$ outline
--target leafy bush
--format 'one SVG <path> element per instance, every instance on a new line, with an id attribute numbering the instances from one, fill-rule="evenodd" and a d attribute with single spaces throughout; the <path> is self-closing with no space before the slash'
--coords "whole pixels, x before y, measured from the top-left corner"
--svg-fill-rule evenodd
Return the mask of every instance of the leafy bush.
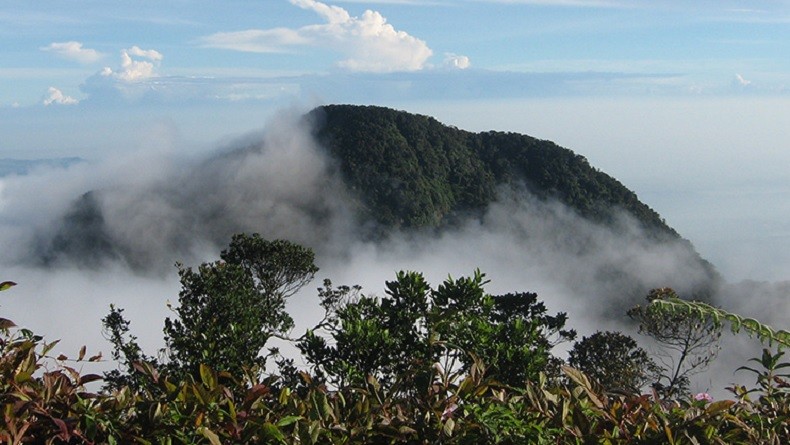
<path id="1" fill-rule="evenodd" d="M 601 367 L 574 354 L 571 362 L 589 370 L 592 376 L 569 366 L 553 367 L 552 346 L 573 336 L 565 328 L 565 314 L 549 315 L 534 294 L 487 295 L 483 273 L 450 280 L 433 289 L 418 272 L 401 272 L 388 284 L 385 298 L 360 295 L 360 288 L 334 287 L 327 281 L 318 294 L 327 315 L 314 330 L 295 340 L 313 372 L 298 369 L 290 362 L 280 374 L 264 375 L 259 357 L 244 356 L 239 367 L 203 363 L 197 355 L 188 360 L 159 363 L 139 349 L 120 310 L 113 308 L 105 320 L 115 356 L 125 367 L 107 376 L 111 383 L 95 393 L 85 387 L 103 377 L 79 372 L 70 364 L 101 360 L 100 354 L 88 358 L 84 347 L 75 358 L 48 356 L 56 344 L 0 318 L 0 440 L 5 443 L 84 444 L 367 444 L 371 443 L 452 444 L 781 444 L 790 443 L 790 363 L 782 361 L 785 352 L 766 349 L 738 371 L 755 373 L 756 387 L 731 387 L 734 399 L 713 401 L 707 394 L 689 395 L 677 391 L 673 397 L 611 390 L 618 378 L 634 383 L 629 367 L 619 375 L 599 374 Z M 185 281 L 188 291 L 200 296 L 191 313 L 179 312 L 182 320 L 224 310 L 223 316 L 235 315 L 236 308 L 217 305 L 227 298 L 275 296 L 270 315 L 253 335 L 274 335 L 286 325 L 277 298 L 286 296 L 280 285 L 261 292 L 270 268 L 292 263 L 277 261 L 256 272 L 263 259 L 247 251 L 240 258 L 254 258 L 248 265 L 232 259 L 206 265 Z M 648 307 L 653 321 L 665 314 L 684 317 L 687 322 L 712 319 L 716 328 L 724 320 L 783 346 L 784 333 L 700 303 L 684 302 L 671 298 L 654 298 Z M 644 357 L 630 340 L 622 343 L 622 350 L 608 348 L 626 337 L 616 333 L 601 333 L 578 342 L 576 350 L 601 348 L 626 364 L 639 365 Z M 206 340 L 195 345 L 197 351 L 223 338 L 209 329 Z M 241 342 L 226 342 L 223 347 L 238 348 Z M 1 291 L 14 285 L 4 282 Z"/>

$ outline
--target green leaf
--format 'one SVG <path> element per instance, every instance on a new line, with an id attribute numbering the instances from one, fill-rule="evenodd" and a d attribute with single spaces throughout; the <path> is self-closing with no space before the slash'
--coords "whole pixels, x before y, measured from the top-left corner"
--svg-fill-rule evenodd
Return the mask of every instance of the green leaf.
<path id="1" fill-rule="evenodd" d="M 707 414 L 716 414 L 720 412 L 728 409 L 737 402 L 730 400 L 721 400 L 712 403 L 707 406 L 706 409 Z"/>
<path id="2" fill-rule="evenodd" d="M 278 427 L 271 423 L 267 422 L 262 425 L 262 434 L 263 438 L 273 439 L 281 443 L 285 443 L 285 438 L 280 431 Z"/>
<path id="3" fill-rule="evenodd" d="M 18 284 L 12 281 L 5 281 L 1 283 L 0 284 L 0 291 L 4 291 L 9 289 L 17 285 Z"/>
<path id="4" fill-rule="evenodd" d="M 281 428 L 292 424 L 302 419 L 302 416 L 296 416 L 290 415 L 292 416 L 286 416 L 281 419 L 277 422 L 276 426 Z"/>
<path id="5" fill-rule="evenodd" d="M 202 382 L 207 388 L 212 389 L 216 388 L 217 384 L 217 379 L 215 374 L 213 370 L 208 366 L 204 364 L 200 364 L 199 370 Z"/>
<path id="6" fill-rule="evenodd" d="M 205 427 L 201 427 L 199 430 L 200 433 L 211 442 L 212 445 L 222 445 L 218 435 L 209 429 Z"/>
<path id="7" fill-rule="evenodd" d="M 455 425 L 455 423 L 453 419 L 452 418 L 448 418 L 444 424 L 443 427 L 443 432 L 447 437 L 452 436 Z"/>
<path id="8" fill-rule="evenodd" d="M 48 354 L 60 341 L 61 340 L 56 340 L 50 343 L 45 343 L 42 347 L 41 355 L 43 356 Z"/>
<path id="9" fill-rule="evenodd" d="M 23 371 L 24 372 L 20 372 L 15 376 L 14 377 L 14 381 L 17 383 L 23 383 L 29 381 L 32 377 L 32 373 Z"/>

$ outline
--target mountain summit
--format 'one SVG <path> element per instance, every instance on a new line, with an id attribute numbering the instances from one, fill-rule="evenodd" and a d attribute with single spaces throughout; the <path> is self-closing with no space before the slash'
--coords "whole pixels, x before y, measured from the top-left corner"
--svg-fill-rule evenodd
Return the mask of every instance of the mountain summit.
<path id="1" fill-rule="evenodd" d="M 583 216 L 597 222 L 611 222 L 615 211 L 625 211 L 638 221 L 655 237 L 679 238 L 678 233 L 666 224 L 659 214 L 638 199 L 637 195 L 614 178 L 592 167 L 584 157 L 551 142 L 516 133 L 494 132 L 473 133 L 442 124 L 434 118 L 376 106 L 329 105 L 317 108 L 309 114 L 317 139 L 338 160 L 346 183 L 361 196 L 365 215 L 389 227 L 407 228 L 424 227 L 442 227 L 453 221 L 457 215 L 480 210 L 496 199 L 497 188 L 523 186 L 529 192 L 543 199 L 557 199 Z"/>

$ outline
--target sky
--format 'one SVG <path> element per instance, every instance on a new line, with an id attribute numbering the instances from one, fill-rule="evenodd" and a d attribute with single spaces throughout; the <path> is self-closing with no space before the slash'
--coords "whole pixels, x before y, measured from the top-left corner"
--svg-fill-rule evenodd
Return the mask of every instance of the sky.
<path id="1" fill-rule="evenodd" d="M 286 94 L 329 94 L 317 83 L 344 83 L 344 76 L 362 77 L 368 87 L 416 82 L 436 83 L 459 70 L 470 71 L 458 82 L 470 89 L 450 85 L 432 95 L 436 98 L 452 94 L 476 98 L 490 95 L 685 94 L 707 95 L 741 93 L 786 94 L 788 90 L 790 4 L 785 0 L 746 1 L 706 0 L 692 2 L 676 0 L 458 0 L 394 1 L 233 0 L 221 3 L 201 1 L 139 1 L 128 5 L 85 0 L 24 2 L 10 0 L 0 4 L 0 105 L 6 107 L 65 106 L 116 100 L 161 102 L 268 99 Z M 501 83 L 488 91 L 472 90 L 491 81 Z"/>
<path id="2" fill-rule="evenodd" d="M 231 0 L 220 2 L 193 0 L 114 2 L 91 0 L 5 0 L 0 3 L 0 159 L 34 159 L 78 157 L 89 163 L 66 171 L 42 170 L 26 179 L 0 179 L 0 236 L 13 242 L 22 225 L 43 226 L 79 194 L 100 185 L 153 181 L 168 169 L 210 155 L 275 125 L 279 115 L 305 112 L 322 103 L 348 103 L 382 105 L 433 116 L 447 124 L 473 131 L 497 130 L 524 133 L 569 147 L 634 191 L 697 248 L 729 280 L 790 281 L 790 0 L 333 0 Z M 76 304 L 107 303 L 106 290 L 119 280 L 72 270 L 58 273 Z M 132 275 L 122 282 L 141 292 L 156 292 L 162 285 Z M 37 293 L 59 293 L 59 284 L 41 281 L 34 288 Z M 148 302 L 129 300 L 126 304 L 142 318 Z M 54 304 L 40 325 L 45 326 L 65 310 Z M 40 274 L 18 269 L 20 279 L 40 280 Z M 164 288 L 173 296 L 177 287 L 171 280 Z"/>

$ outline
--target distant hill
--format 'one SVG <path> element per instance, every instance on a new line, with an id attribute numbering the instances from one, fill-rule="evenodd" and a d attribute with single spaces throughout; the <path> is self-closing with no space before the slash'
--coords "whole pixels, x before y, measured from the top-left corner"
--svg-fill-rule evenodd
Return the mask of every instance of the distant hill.
<path id="1" fill-rule="evenodd" d="M 85 161 L 81 158 L 77 157 L 65 157 L 61 158 L 35 159 L 31 160 L 14 159 L 6 158 L 0 159 L 0 177 L 12 175 L 25 175 L 30 173 L 33 169 L 42 167 L 57 168 L 65 168 Z"/>
<path id="2" fill-rule="evenodd" d="M 498 187 L 502 185 L 525 185 L 529 191 L 542 198 L 556 198 L 585 217 L 598 222 L 610 221 L 616 208 L 627 211 L 653 235 L 659 237 L 679 238 L 678 233 L 666 224 L 659 214 L 639 200 L 635 194 L 614 178 L 592 167 L 584 157 L 551 142 L 516 133 L 491 132 L 473 133 L 445 125 L 430 117 L 374 106 L 328 105 L 313 110 L 310 114 L 318 140 L 338 159 L 347 184 L 361 196 L 365 215 L 389 227 L 409 228 L 422 227 L 442 227 L 455 220 L 458 215 L 481 210 L 494 199 Z"/>

